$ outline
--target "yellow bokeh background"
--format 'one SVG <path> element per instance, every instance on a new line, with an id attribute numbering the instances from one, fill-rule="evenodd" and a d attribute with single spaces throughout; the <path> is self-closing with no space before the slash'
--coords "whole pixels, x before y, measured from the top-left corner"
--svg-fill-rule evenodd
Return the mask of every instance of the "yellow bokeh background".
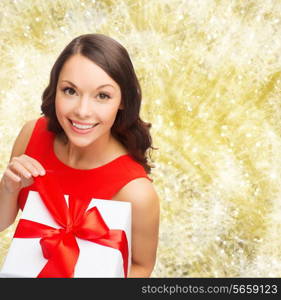
<path id="1" fill-rule="evenodd" d="M 1 0 L 0 8 L 0 176 L 7 165 L 14 140 L 25 122 L 40 115 L 41 95 L 48 82 L 50 69 L 62 49 L 76 36 L 86 33 L 102 33 L 113 37 L 126 47 L 131 57 L 142 87 L 143 95 L 142 118 L 151 123 L 154 146 L 158 148 L 152 155 L 154 166 L 152 177 L 161 201 L 161 221 L 157 261 L 151 277 L 281 277 L 281 112 L 281 1 L 277 0 L 156 0 L 152 1 L 68 0 L 43 1 L 35 0 Z M 16 222 L 0 234 L 0 268 L 5 259 L 20 213 Z"/>

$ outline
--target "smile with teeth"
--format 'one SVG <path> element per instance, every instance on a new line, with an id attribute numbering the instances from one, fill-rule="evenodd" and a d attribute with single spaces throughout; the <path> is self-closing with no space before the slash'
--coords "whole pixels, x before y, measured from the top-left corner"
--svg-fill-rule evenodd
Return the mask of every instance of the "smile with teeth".
<path id="1" fill-rule="evenodd" d="M 85 130 L 90 129 L 96 126 L 97 125 L 99 124 L 97 123 L 90 125 L 86 125 L 78 124 L 72 121 L 71 120 L 71 124 L 75 127 L 81 130 Z"/>

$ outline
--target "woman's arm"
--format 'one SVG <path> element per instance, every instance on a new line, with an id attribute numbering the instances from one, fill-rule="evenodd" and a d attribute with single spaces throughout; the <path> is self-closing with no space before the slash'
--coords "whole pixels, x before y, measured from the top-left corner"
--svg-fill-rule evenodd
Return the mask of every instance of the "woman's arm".
<path id="1" fill-rule="evenodd" d="M 13 223 L 17 215 L 19 209 L 17 200 L 20 189 L 9 190 L 5 181 L 6 177 L 15 178 L 15 176 L 12 172 L 8 166 L 4 173 L 0 183 L 0 232 L 5 229 Z M 31 120 L 24 125 L 15 141 L 10 158 L 9 164 L 11 164 L 14 157 L 18 157 L 24 153 L 32 133 L 34 127 L 37 120 Z M 15 181 L 15 186 L 17 183 Z M 18 184 L 20 187 L 20 182 Z"/>
<path id="2" fill-rule="evenodd" d="M 159 225 L 159 200 L 151 182 L 145 178 L 139 178 L 130 182 L 118 192 L 118 193 L 113 199 L 121 201 L 127 201 L 132 203 L 132 263 L 130 272 L 127 277 L 149 277 L 153 270 L 155 264 L 158 241 Z"/>

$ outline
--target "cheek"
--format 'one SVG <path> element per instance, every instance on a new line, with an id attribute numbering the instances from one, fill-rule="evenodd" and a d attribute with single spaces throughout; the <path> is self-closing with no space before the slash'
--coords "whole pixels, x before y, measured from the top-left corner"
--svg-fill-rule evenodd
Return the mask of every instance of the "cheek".
<path id="1" fill-rule="evenodd" d="M 104 122 L 109 123 L 107 124 L 112 125 L 114 122 L 115 121 L 118 110 L 118 107 L 111 107 L 107 109 L 106 109 L 102 112 L 101 113 L 100 117 L 102 118 Z"/>
<path id="2" fill-rule="evenodd" d="M 67 106 L 65 102 L 59 97 L 57 97 L 55 101 L 55 107 L 56 113 L 58 116 L 62 115 L 67 112 Z"/>

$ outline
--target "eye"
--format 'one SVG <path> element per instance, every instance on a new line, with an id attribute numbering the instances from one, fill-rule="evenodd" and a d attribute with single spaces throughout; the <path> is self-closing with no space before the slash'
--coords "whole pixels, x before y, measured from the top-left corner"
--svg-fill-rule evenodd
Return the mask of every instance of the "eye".
<path id="1" fill-rule="evenodd" d="M 110 97 L 110 96 L 104 93 L 99 93 L 98 95 L 100 99 L 105 100 L 105 99 L 109 99 Z"/>
<path id="2" fill-rule="evenodd" d="M 67 95 L 74 95 L 75 94 L 75 90 L 73 88 L 67 87 L 65 88 L 63 88 L 63 92 Z"/>

